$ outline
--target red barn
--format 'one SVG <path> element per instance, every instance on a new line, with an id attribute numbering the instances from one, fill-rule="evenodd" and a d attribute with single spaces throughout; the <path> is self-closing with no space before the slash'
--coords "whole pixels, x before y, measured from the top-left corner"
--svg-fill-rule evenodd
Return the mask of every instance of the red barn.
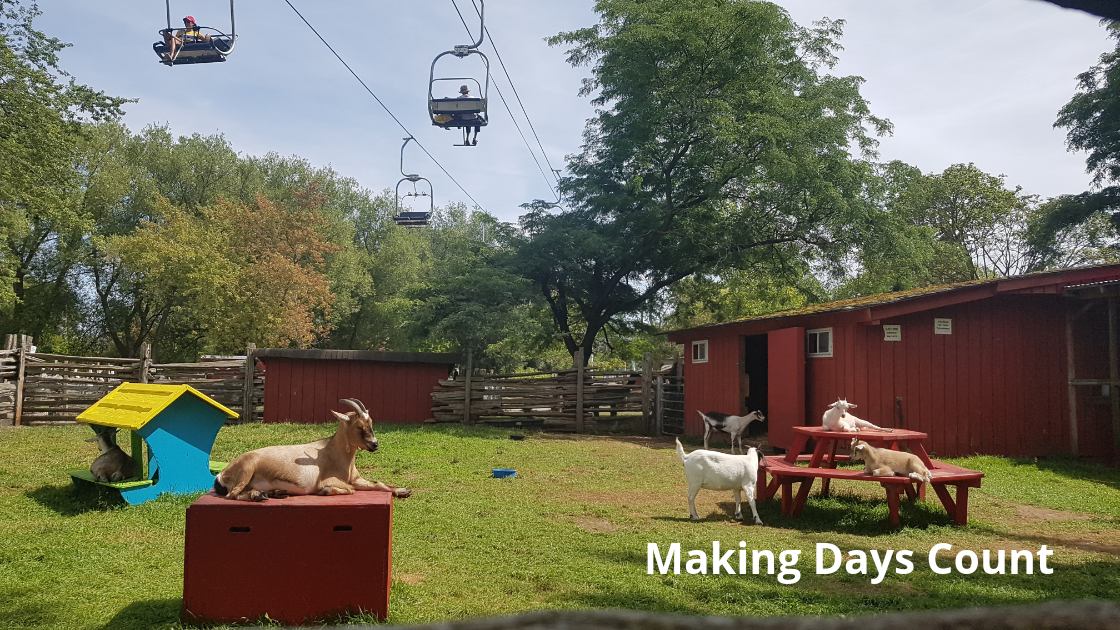
<path id="1" fill-rule="evenodd" d="M 819 424 L 828 405 L 841 397 L 859 405 L 855 414 L 879 426 L 904 428 L 929 433 L 928 448 L 943 458 L 976 453 L 1015 456 L 1075 454 L 1093 458 L 1111 458 L 1120 453 L 1120 371 L 1117 348 L 1117 299 L 1120 294 L 1120 265 L 1107 265 L 934 287 L 819 304 L 760 317 L 671 332 L 668 338 L 685 346 L 685 434 L 701 436 L 704 428 L 696 410 L 741 414 L 760 408 L 766 413 L 769 443 L 782 449 L 791 446 L 793 426 Z"/>
<path id="2" fill-rule="evenodd" d="M 440 379 L 446 379 L 459 358 L 458 354 L 382 352 L 343 350 L 260 349 L 255 351 L 254 357 L 266 365 L 263 423 L 287 422 L 312 423 L 335 422 L 330 409 L 340 409 L 338 399 L 353 398 L 363 401 L 375 422 L 406 423 L 421 423 L 432 416 L 430 395 Z"/>

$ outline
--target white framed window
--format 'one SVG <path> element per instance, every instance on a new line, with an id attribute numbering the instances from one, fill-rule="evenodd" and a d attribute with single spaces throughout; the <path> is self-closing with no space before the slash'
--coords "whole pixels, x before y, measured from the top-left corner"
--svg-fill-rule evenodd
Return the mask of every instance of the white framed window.
<path id="1" fill-rule="evenodd" d="M 708 360 L 708 340 L 703 340 L 701 341 L 696 341 L 692 342 L 692 363 L 706 363 Z"/>
<path id="2" fill-rule="evenodd" d="M 825 328 L 821 329 L 807 330 L 807 354 L 811 357 L 833 357 L 833 347 L 832 343 L 833 335 L 833 328 Z"/>

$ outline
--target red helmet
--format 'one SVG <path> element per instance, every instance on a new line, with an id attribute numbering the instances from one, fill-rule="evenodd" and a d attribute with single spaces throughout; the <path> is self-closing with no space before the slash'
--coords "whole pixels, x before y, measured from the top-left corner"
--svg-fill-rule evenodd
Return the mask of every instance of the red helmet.
<path id="1" fill-rule="evenodd" d="M 185 22 L 196 23 L 195 18 L 189 15 L 183 18 L 184 23 Z"/>

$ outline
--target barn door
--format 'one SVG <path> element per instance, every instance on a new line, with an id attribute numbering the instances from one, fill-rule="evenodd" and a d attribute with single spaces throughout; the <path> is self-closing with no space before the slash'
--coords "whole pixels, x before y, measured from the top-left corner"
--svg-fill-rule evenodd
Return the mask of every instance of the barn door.
<path id="1" fill-rule="evenodd" d="M 768 354 L 767 358 L 768 372 L 768 441 L 771 446 L 787 449 L 792 446 L 794 436 L 792 427 L 806 425 L 805 352 L 805 329 L 798 327 L 768 332 Z"/>

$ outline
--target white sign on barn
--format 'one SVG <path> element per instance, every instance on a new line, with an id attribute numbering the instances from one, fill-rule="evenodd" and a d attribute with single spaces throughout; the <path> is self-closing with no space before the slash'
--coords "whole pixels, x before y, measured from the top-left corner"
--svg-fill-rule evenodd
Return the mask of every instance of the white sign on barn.
<path id="1" fill-rule="evenodd" d="M 901 325 L 883 325 L 884 341 L 901 341 Z"/>
<path id="2" fill-rule="evenodd" d="M 934 334 L 951 335 L 952 333 L 952 320 L 948 318 L 934 318 Z"/>

